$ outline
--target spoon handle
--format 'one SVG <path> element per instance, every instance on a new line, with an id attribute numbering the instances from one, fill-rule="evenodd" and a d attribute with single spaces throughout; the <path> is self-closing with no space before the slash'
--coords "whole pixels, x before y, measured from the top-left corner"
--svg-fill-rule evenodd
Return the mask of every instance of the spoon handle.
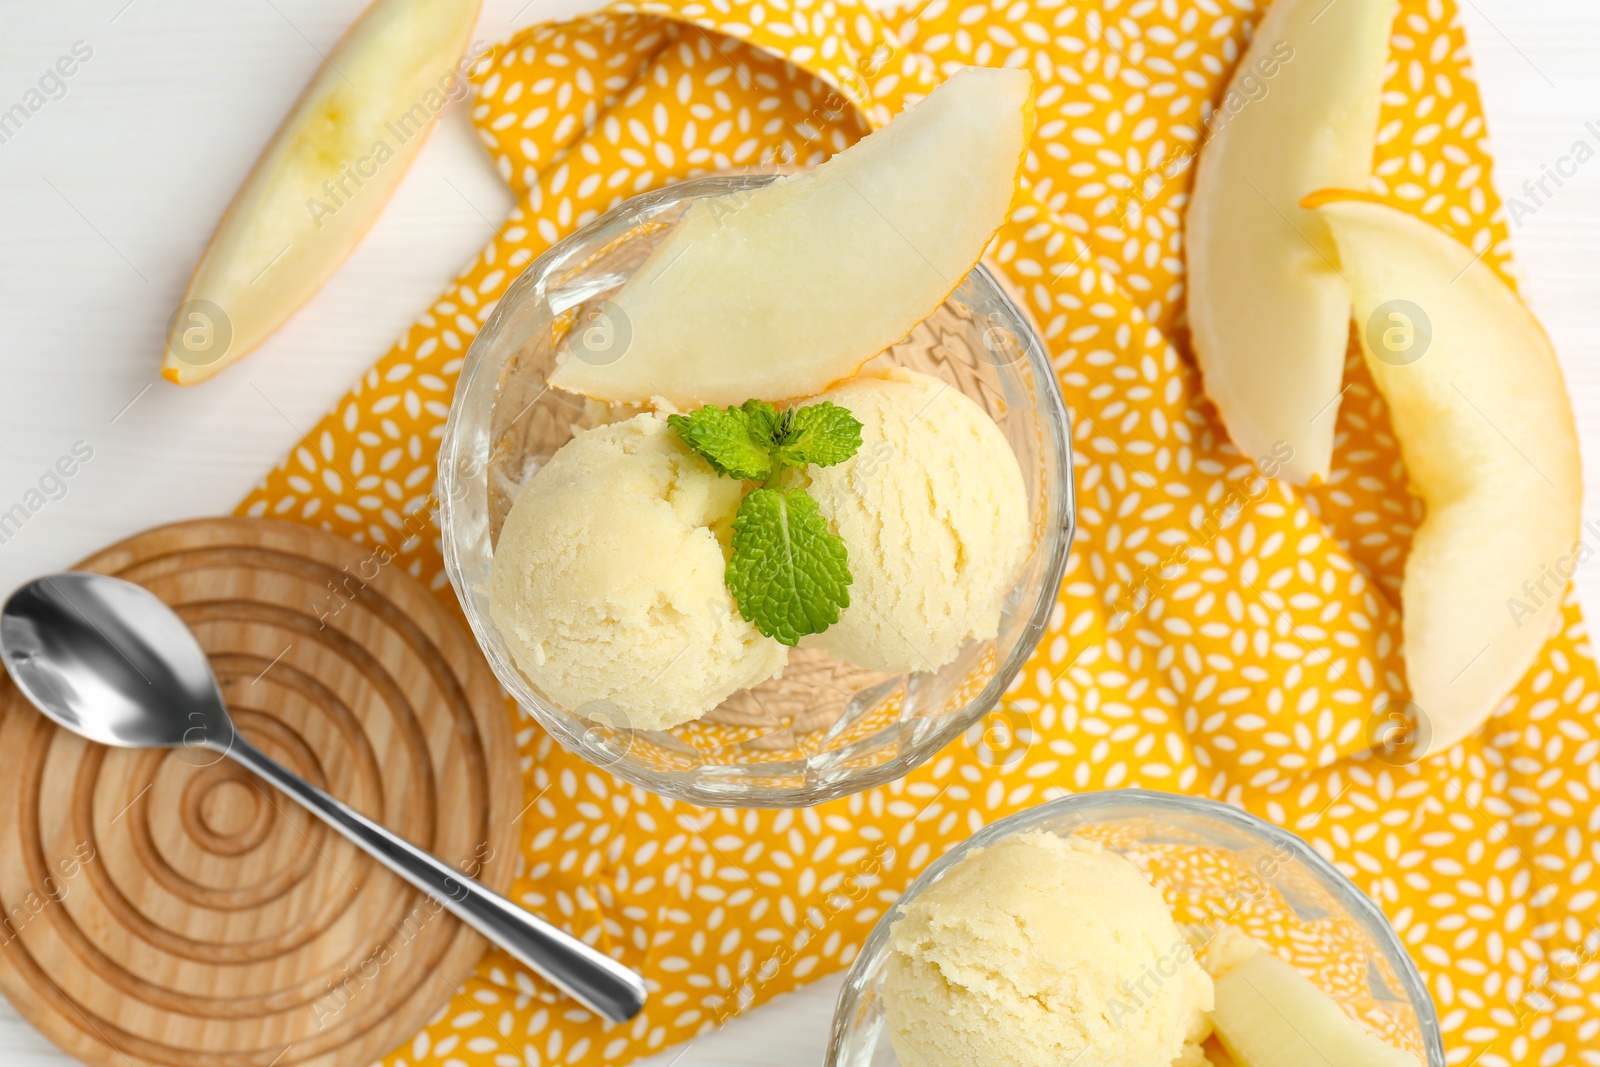
<path id="1" fill-rule="evenodd" d="M 646 990 L 642 979 L 617 961 L 547 923 L 398 836 L 278 764 L 236 733 L 226 754 L 312 812 L 478 932 L 592 1010 L 617 1023 L 632 1018 L 643 1006 Z"/>

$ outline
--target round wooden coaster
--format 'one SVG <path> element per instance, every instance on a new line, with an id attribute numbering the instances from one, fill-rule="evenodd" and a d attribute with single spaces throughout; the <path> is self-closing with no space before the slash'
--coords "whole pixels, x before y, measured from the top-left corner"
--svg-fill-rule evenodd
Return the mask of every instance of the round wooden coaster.
<path id="1" fill-rule="evenodd" d="M 368 1064 L 418 1031 L 469 974 L 485 947 L 481 939 L 280 794 L 227 760 L 201 750 L 119 750 L 92 745 L 50 724 L 0 674 L 0 988 L 23 1015 L 73 1056 L 109 1067 L 354 1067 Z M 516 873 L 514 822 L 523 800 L 511 724 L 503 695 L 466 629 L 389 555 L 304 526 L 221 518 L 158 528 L 116 545 L 79 566 L 143 584 L 176 608 L 207 649 L 240 730 L 268 754 L 371 817 L 503 893 Z"/>

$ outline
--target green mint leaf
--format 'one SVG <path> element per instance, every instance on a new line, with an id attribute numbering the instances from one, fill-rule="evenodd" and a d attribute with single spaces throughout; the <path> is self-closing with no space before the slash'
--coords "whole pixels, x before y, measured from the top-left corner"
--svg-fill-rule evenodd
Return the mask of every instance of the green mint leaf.
<path id="1" fill-rule="evenodd" d="M 852 457 L 862 444 L 862 424 L 845 408 L 827 401 L 787 411 L 772 458 L 784 466 L 801 467 L 812 464 L 822 467 L 834 465 Z"/>
<path id="2" fill-rule="evenodd" d="M 715 406 L 705 406 L 689 414 L 669 414 L 668 422 L 682 440 L 706 459 L 719 474 L 742 479 L 765 479 L 771 472 L 772 427 L 780 416 L 767 404 L 765 412 L 751 406 L 760 403 L 752 401 L 741 407 L 719 408 Z"/>
<path id="3" fill-rule="evenodd" d="M 770 403 L 757 399 L 748 399 L 739 409 L 750 423 L 753 432 L 770 447 L 776 444 L 788 417 L 788 413 L 781 413 Z"/>
<path id="4" fill-rule="evenodd" d="M 803 489 L 762 488 L 745 495 L 734 521 L 731 559 L 725 571 L 725 582 L 743 617 L 763 634 L 791 647 L 804 635 L 821 632 L 838 621 L 841 611 L 850 604 L 848 589 L 851 579 L 844 542 L 829 530 L 816 502 Z"/>

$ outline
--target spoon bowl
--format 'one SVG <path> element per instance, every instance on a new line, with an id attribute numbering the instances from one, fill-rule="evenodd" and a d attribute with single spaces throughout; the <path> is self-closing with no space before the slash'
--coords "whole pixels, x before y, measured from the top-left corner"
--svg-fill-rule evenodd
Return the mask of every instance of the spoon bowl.
<path id="1" fill-rule="evenodd" d="M 136 584 L 101 575 L 71 572 L 36 579 L 11 596 L 0 616 L 0 656 L 15 683 L 36 707 L 63 727 L 100 744 L 118 747 L 204 747 L 227 751 L 235 731 L 208 659 L 195 636 L 166 603 Z"/>

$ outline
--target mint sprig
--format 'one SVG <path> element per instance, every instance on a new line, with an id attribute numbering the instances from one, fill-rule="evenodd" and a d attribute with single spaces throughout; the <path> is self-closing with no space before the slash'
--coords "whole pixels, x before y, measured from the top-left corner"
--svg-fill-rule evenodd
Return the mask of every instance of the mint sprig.
<path id="1" fill-rule="evenodd" d="M 725 582 L 743 617 L 765 635 L 792 647 L 808 634 L 819 633 L 833 625 L 849 602 L 848 588 L 852 581 L 844 542 L 830 530 L 815 500 L 802 488 L 772 484 L 785 469 L 834 465 L 849 459 L 860 448 L 862 424 L 846 409 L 828 401 L 779 412 L 772 404 L 753 399 L 737 407 L 706 406 L 688 414 L 672 415 L 667 420 L 683 441 L 723 476 L 765 482 L 744 496 L 734 520 L 731 558 L 725 571 Z"/>

